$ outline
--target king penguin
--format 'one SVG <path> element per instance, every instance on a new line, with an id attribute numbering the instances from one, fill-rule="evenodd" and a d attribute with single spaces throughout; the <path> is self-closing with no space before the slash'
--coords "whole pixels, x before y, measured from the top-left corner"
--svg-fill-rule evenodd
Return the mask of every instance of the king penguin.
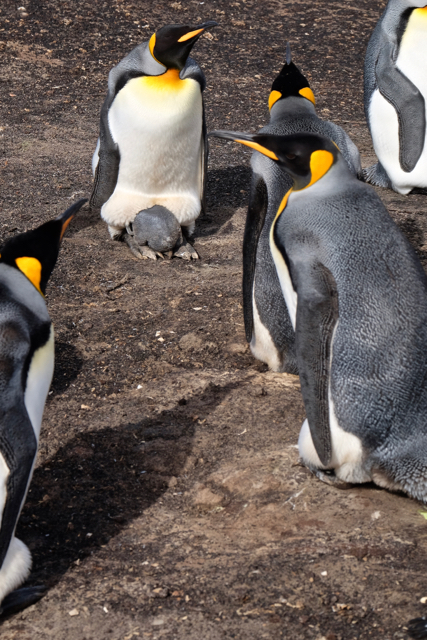
<path id="1" fill-rule="evenodd" d="M 205 77 L 197 62 L 189 57 L 190 50 L 204 31 L 217 25 L 213 20 L 196 26 L 180 25 L 166 25 L 152 35 L 149 41 L 138 46 L 110 71 L 108 82 L 108 93 L 101 110 L 100 134 L 92 162 L 94 185 L 90 201 L 91 208 L 101 208 L 101 216 L 107 222 L 111 238 L 125 240 L 134 255 L 156 259 L 162 252 L 173 251 L 174 255 L 186 259 L 198 259 L 197 253 L 187 240 L 194 230 L 196 220 L 204 206 L 207 159 L 208 152 L 204 108 L 202 93 L 205 87 Z M 139 226 L 148 230 L 135 234 L 133 222 L 140 215 Z M 153 224 L 145 225 L 149 216 L 153 219 Z M 151 239 L 150 228 L 154 228 L 155 239 Z M 159 232 L 163 239 L 159 243 Z"/>
<path id="2" fill-rule="evenodd" d="M 427 8 L 425 0 L 390 0 L 376 26 L 367 47 L 364 78 L 364 108 L 378 163 L 364 170 L 365 181 L 378 186 L 390 188 L 405 195 L 415 188 L 423 190 L 427 188 L 426 102 L 427 96 Z"/>
<path id="3" fill-rule="evenodd" d="M 56 262 L 62 237 L 70 221 L 86 200 L 80 200 L 68 209 L 65 213 L 35 229 L 13 237 L 2 247 L 0 259 L 0 501 L 0 615 L 6 616 L 33 603 L 43 595 L 44 587 L 32 587 L 17 589 L 29 575 L 31 564 L 31 554 L 25 544 L 15 537 L 15 529 L 29 487 L 36 458 L 43 411 L 53 372 L 54 360 L 54 345 L 53 328 L 44 299 L 46 285 Z"/>
<path id="4" fill-rule="evenodd" d="M 281 290 L 269 244 L 270 228 L 284 193 L 290 189 L 292 181 L 289 175 L 281 170 L 274 161 L 256 150 L 251 157 L 252 178 L 249 204 L 243 246 L 243 294 L 246 337 L 254 356 L 269 365 L 272 370 L 278 372 L 297 373 L 293 329 Z M 357 176 L 361 171 L 360 157 L 357 148 L 343 129 L 331 122 L 321 120 L 316 114 L 315 98 L 308 81 L 292 60 L 289 42 L 286 48 L 286 62 L 272 86 L 268 103 L 270 114 L 270 123 L 260 130 L 260 134 L 284 135 L 308 132 L 328 137 L 338 145 L 352 173 Z"/>
<path id="5" fill-rule="evenodd" d="M 278 136 L 264 134 L 254 135 L 220 131 L 213 134 L 242 143 L 266 155 L 291 176 L 294 185 L 283 197 L 270 230 L 270 247 L 295 335 L 296 357 L 306 415 L 299 437 L 299 450 L 302 462 L 324 481 L 352 483 L 374 482 L 380 486 L 405 492 L 414 498 L 427 501 L 427 278 L 413 248 L 393 221 L 372 187 L 356 179 L 335 144 L 329 139 L 313 134 Z"/>

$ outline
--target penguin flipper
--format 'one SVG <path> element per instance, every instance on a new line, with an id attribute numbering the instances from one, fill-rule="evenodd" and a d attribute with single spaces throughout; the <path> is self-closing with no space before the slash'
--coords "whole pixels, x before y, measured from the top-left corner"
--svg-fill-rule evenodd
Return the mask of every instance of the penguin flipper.
<path id="1" fill-rule="evenodd" d="M 100 209 L 105 202 L 110 198 L 116 186 L 118 176 L 120 160 L 120 154 L 118 146 L 113 139 L 108 124 L 108 113 L 110 104 L 108 95 L 101 110 L 99 145 L 98 155 L 99 159 L 96 167 L 93 188 L 89 204 L 90 208 L 95 209 Z"/>
<path id="2" fill-rule="evenodd" d="M 338 318 L 338 300 L 335 280 L 331 272 L 319 261 L 308 260 L 299 263 L 296 271 L 298 300 L 296 318 L 296 352 L 302 393 L 308 422 L 314 446 L 321 462 L 326 467 L 330 463 L 332 452 L 331 437 L 329 423 L 329 373 L 332 337 Z"/>
<path id="3" fill-rule="evenodd" d="M 421 618 L 416 618 L 409 621 L 408 626 L 408 635 L 415 640 L 421 640 L 427 637 L 427 617 L 419 617 Z"/>
<path id="4" fill-rule="evenodd" d="M 395 46 L 392 42 L 383 41 L 377 60 L 375 71 L 376 79 L 380 93 L 395 109 L 399 124 L 399 160 L 402 170 L 408 173 L 414 169 L 423 151 L 426 130 L 425 103 L 424 97 L 413 83 L 396 67 L 393 57 Z"/>
<path id="5" fill-rule="evenodd" d="M 245 227 L 243 245 L 243 303 L 245 330 L 247 342 L 250 343 L 252 339 L 254 329 L 253 306 L 253 291 L 257 249 L 260 236 L 264 223 L 267 211 L 268 201 L 268 194 L 266 184 L 264 180 L 259 174 L 253 173 L 252 178 L 249 204 Z"/>
<path id="6" fill-rule="evenodd" d="M 0 618 L 4 618 L 17 613 L 41 599 L 45 594 L 47 590 L 44 585 L 38 585 L 40 586 L 26 587 L 16 590 L 7 595 L 0 604 Z"/>

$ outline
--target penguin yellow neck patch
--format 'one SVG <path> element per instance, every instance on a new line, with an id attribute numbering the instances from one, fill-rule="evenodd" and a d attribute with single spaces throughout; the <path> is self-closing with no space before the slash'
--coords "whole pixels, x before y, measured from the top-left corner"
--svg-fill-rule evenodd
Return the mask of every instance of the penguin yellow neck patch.
<path id="1" fill-rule="evenodd" d="M 20 271 L 29 279 L 39 292 L 43 295 L 40 288 L 42 267 L 41 263 L 35 258 L 31 257 L 21 257 L 15 259 L 15 262 Z"/>
<path id="2" fill-rule="evenodd" d="M 164 73 L 158 76 L 143 76 L 140 80 L 144 85 L 156 90 L 176 90 L 179 88 L 184 87 L 185 83 L 179 76 L 180 72 L 178 69 L 169 69 Z"/>
<path id="3" fill-rule="evenodd" d="M 305 188 L 309 187 L 316 182 L 325 175 L 332 165 L 334 161 L 334 157 L 332 153 L 328 151 L 324 150 L 316 150 L 311 154 L 310 161 L 311 180 L 310 181 Z"/>
<path id="4" fill-rule="evenodd" d="M 299 90 L 299 94 L 310 101 L 315 105 L 315 97 L 312 90 L 308 87 L 305 87 Z"/>
<path id="5" fill-rule="evenodd" d="M 270 111 L 272 107 L 282 96 L 281 92 L 280 92 L 276 90 L 272 90 L 269 96 L 268 105 Z"/>
<path id="6" fill-rule="evenodd" d="M 239 139 L 235 139 L 235 141 L 240 143 L 253 149 L 274 160 L 278 160 L 278 157 L 273 152 L 257 143 L 249 141 Z"/>

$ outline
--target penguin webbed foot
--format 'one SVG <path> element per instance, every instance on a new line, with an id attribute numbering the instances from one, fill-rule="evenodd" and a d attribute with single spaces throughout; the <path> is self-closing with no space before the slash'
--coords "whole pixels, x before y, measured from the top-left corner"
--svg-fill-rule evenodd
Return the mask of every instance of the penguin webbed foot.
<path id="1" fill-rule="evenodd" d="M 308 466 L 309 469 L 313 475 L 314 475 L 321 481 L 336 488 L 344 490 L 349 489 L 353 487 L 353 485 L 344 481 L 340 479 L 335 475 L 335 471 L 331 469 L 325 469 L 325 470 Z"/>
<path id="2" fill-rule="evenodd" d="M 154 251 L 147 245 L 140 245 L 135 239 L 133 234 L 126 232 L 121 236 L 121 240 L 125 242 L 134 256 L 139 259 L 152 259 L 156 261 L 158 253 Z M 163 258 L 161 254 L 159 255 Z"/>
<path id="3" fill-rule="evenodd" d="M 17 613 L 40 600 L 46 594 L 47 588 L 43 585 L 39 585 L 37 586 L 20 588 L 8 594 L 3 600 L 0 605 L 0 618 L 4 618 Z"/>
<path id="4" fill-rule="evenodd" d="M 199 259 L 199 255 L 191 244 L 183 237 L 182 241 L 177 248 L 175 248 L 173 255 L 177 257 L 181 258 L 185 260 L 194 260 Z"/>
<path id="5" fill-rule="evenodd" d="M 427 637 L 427 617 L 419 617 L 421 618 L 416 618 L 409 621 L 408 625 L 408 635 L 415 640 L 421 640 Z"/>

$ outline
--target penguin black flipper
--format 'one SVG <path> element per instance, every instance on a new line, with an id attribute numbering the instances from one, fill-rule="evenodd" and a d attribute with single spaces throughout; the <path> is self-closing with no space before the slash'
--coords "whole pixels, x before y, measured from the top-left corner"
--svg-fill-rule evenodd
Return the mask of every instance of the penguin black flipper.
<path id="1" fill-rule="evenodd" d="M 320 460 L 325 467 L 330 463 L 332 453 L 331 436 L 329 422 L 329 369 L 331 358 L 331 349 L 333 333 L 338 320 L 338 300 L 336 283 L 331 271 L 318 261 L 308 260 L 298 264 L 298 269 L 294 270 L 298 299 L 296 317 L 296 352 L 302 393 L 312 440 Z"/>
<path id="2" fill-rule="evenodd" d="M 250 197 L 245 227 L 243 245 L 243 307 L 246 338 L 249 344 L 252 340 L 254 328 L 253 307 L 253 290 L 255 273 L 257 249 L 260 235 L 263 227 L 267 211 L 268 201 L 267 187 L 265 182 L 260 175 L 253 173 L 252 177 Z"/>
<path id="3" fill-rule="evenodd" d="M 200 189 L 201 207 L 202 213 L 206 213 L 206 191 L 207 171 L 208 157 L 209 151 L 205 107 L 203 100 L 203 118 L 201 136 L 202 134 L 202 149 L 203 151 L 201 161 L 201 180 Z M 198 63 L 193 58 L 189 57 L 183 69 L 180 73 L 180 78 L 183 80 L 187 78 L 190 78 L 197 81 L 200 85 L 202 94 L 206 87 L 206 79 L 204 74 Z"/>
<path id="4" fill-rule="evenodd" d="M 111 102 L 107 97 L 101 110 L 98 160 L 95 171 L 94 184 L 90 200 L 90 207 L 94 209 L 101 208 L 104 203 L 110 198 L 116 186 L 119 169 L 120 159 L 120 154 L 118 145 L 113 140 L 108 124 L 108 112 Z"/>
<path id="5" fill-rule="evenodd" d="M 424 146 L 426 126 L 425 109 L 425 101 L 423 96 L 417 88 L 396 66 L 393 62 L 394 45 L 388 41 L 384 41 L 378 55 L 375 72 L 378 88 L 383 97 L 394 107 L 398 118 L 399 126 L 399 160 L 402 170 L 408 173 L 414 169 L 421 156 Z"/>
<path id="6" fill-rule="evenodd" d="M 0 537 L 0 568 L 2 566 L 15 530 L 16 525 L 29 482 L 37 451 L 37 440 L 24 401 L 22 390 L 22 379 L 25 378 L 28 361 L 32 356 L 30 336 L 23 321 L 11 323 L 6 317 L 0 325 L 0 387 L 2 391 L 2 403 L 0 411 L 0 452 L 2 459 L 2 466 L 6 465 L 8 469 L 6 484 L 6 498 L 1 520 Z M 50 323 L 44 323 L 42 327 L 45 341 L 50 331 Z M 8 297 L 7 291 L 2 287 L 2 298 Z"/>

